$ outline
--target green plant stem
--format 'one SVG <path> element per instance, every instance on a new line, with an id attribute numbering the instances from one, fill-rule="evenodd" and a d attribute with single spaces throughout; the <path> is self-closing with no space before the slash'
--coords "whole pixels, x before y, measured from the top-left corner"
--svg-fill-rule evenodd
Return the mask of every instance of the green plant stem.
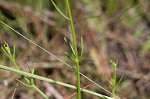
<path id="1" fill-rule="evenodd" d="M 81 99 L 81 95 L 80 84 L 80 77 L 79 66 L 79 62 L 76 62 L 76 66 L 77 72 L 76 71 L 77 78 L 77 82 L 78 86 L 77 87 L 78 99 Z"/>
<path id="2" fill-rule="evenodd" d="M 0 65 L 0 69 L 1 69 L 13 72 L 18 73 L 20 75 L 22 75 L 26 77 L 29 77 L 40 80 L 52 83 L 66 87 L 73 89 L 77 90 L 75 89 L 77 89 L 75 86 L 61 82 L 57 81 L 47 78 L 33 74 L 27 72 L 21 71 L 13 68 L 7 67 L 9 66 Z M 99 97 L 104 98 L 104 97 L 108 99 L 113 99 L 113 98 L 100 94 L 89 90 L 83 89 L 82 92 L 85 92 Z"/>
<path id="3" fill-rule="evenodd" d="M 39 89 L 34 85 L 32 85 L 32 89 L 33 88 L 37 91 L 44 97 L 47 99 L 49 98 Z"/>
<path id="4" fill-rule="evenodd" d="M 77 91 L 78 97 L 77 95 L 78 99 L 81 99 L 81 95 L 80 84 L 80 74 L 79 61 L 77 48 L 76 37 L 74 27 L 73 21 L 70 8 L 69 2 L 70 1 L 66 0 L 67 7 L 70 20 L 70 23 L 72 34 L 73 41 L 75 53 L 76 62 L 75 60 L 76 64 L 76 68 L 77 82 Z"/>
<path id="5" fill-rule="evenodd" d="M 14 59 L 12 61 L 15 67 L 19 70 L 20 70 L 20 69 Z"/>
<path id="6" fill-rule="evenodd" d="M 112 95 L 113 99 L 115 96 L 116 88 L 120 81 L 119 80 L 118 84 L 116 84 L 117 82 L 116 76 L 116 72 L 118 61 L 116 60 L 117 61 L 111 60 L 110 60 L 113 67 L 113 75 L 111 79 L 112 81 Z"/>

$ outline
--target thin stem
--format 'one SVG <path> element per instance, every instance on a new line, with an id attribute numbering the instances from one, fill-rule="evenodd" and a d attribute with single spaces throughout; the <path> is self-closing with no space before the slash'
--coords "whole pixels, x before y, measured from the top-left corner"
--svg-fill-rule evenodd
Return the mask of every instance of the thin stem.
<path id="1" fill-rule="evenodd" d="M 19 84 L 19 82 L 17 83 L 12 96 L 11 99 L 13 99 L 16 91 Z"/>
<path id="2" fill-rule="evenodd" d="M 77 87 L 78 99 L 81 99 L 81 95 L 80 84 L 80 79 L 79 66 L 79 62 L 76 62 L 76 66 L 77 72 L 76 71 L 77 78 L 77 82 L 78 86 Z"/>
<path id="3" fill-rule="evenodd" d="M 20 70 L 20 69 L 14 59 L 11 59 L 15 67 L 19 70 Z"/>
<path id="4" fill-rule="evenodd" d="M 39 89 L 34 85 L 32 85 L 32 89 L 33 88 L 37 91 L 44 97 L 47 99 L 49 98 Z"/>
<path id="5" fill-rule="evenodd" d="M 76 63 L 76 68 L 77 82 L 77 89 L 78 97 L 77 95 L 78 99 L 81 99 L 81 95 L 80 84 L 80 74 L 79 61 L 78 54 L 76 41 L 76 37 L 74 27 L 73 21 L 70 8 L 69 2 L 70 1 L 66 0 L 67 7 L 70 20 L 70 24 L 71 28 L 73 41 L 75 53 Z"/>
<path id="6" fill-rule="evenodd" d="M 0 69 L 1 69 L 13 72 L 17 73 L 26 77 L 30 77 L 36 79 L 48 82 L 59 85 L 73 89 L 77 90 L 75 89 L 77 89 L 75 86 L 65 83 L 57 81 L 47 78 L 33 74 L 27 72 L 21 71 L 13 68 L 7 67 L 9 66 L 0 65 Z M 104 97 L 108 99 L 113 99 L 113 98 L 100 94 L 89 90 L 83 89 L 82 92 L 85 92 L 99 97 L 104 98 Z"/>
<path id="7" fill-rule="evenodd" d="M 26 86 L 27 87 L 33 87 L 23 82 L 18 79 L 16 79 L 18 82 Z"/>

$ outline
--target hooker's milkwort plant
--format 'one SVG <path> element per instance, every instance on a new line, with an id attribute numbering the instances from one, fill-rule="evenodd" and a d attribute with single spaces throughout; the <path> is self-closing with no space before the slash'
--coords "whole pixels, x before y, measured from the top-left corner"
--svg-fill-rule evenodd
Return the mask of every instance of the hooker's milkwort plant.
<path id="1" fill-rule="evenodd" d="M 97 83 L 93 81 L 89 78 L 80 72 L 79 66 L 79 62 L 82 60 L 83 50 L 83 40 L 81 36 L 81 55 L 79 56 L 78 54 L 76 40 L 75 32 L 74 28 L 73 21 L 70 8 L 69 1 L 67 0 L 66 1 L 67 8 L 68 12 L 69 18 L 63 14 L 59 8 L 57 6 L 53 0 L 51 0 L 51 1 L 58 12 L 63 16 L 70 21 L 70 25 L 71 29 L 73 42 L 73 47 L 72 45 L 65 37 L 65 40 L 68 45 L 68 46 L 72 52 L 73 57 L 69 54 L 66 52 L 65 53 L 68 58 L 73 62 L 76 64 L 76 69 L 71 66 L 60 59 L 56 57 L 56 56 L 49 52 L 45 49 L 38 45 L 15 30 L 6 24 L 1 21 L 0 22 L 18 34 L 30 42 L 35 45 L 49 54 L 53 56 L 62 62 L 76 71 L 77 78 L 77 96 L 78 94 L 77 98 L 80 99 L 81 99 L 81 91 L 89 93 L 94 95 L 95 92 L 85 91 L 85 89 L 81 90 L 80 85 L 80 75 L 81 75 L 102 89 L 116 97 L 118 98 L 120 98 L 115 95 L 114 95 L 105 89 L 101 86 L 97 84 Z M 25 79 L 30 85 L 31 83 L 30 87 L 31 86 L 36 90 L 42 95 L 46 98 L 47 98 L 47 96 L 35 86 L 32 85 L 34 85 L 34 81 L 33 77 L 34 78 L 46 81 L 53 82 L 54 84 L 54 80 L 52 80 L 44 78 L 40 77 L 42 78 L 35 78 L 40 76 L 36 76 L 32 73 L 34 73 L 34 68 L 31 73 L 34 75 L 27 75 L 31 77 L 31 79 L 29 79 L 25 76 L 22 77 Z M 70 85 L 60 82 L 59 82 L 55 84 L 59 84 L 70 88 L 76 89 L 74 86 Z M 12 58 L 13 54 L 10 58 L 14 64 L 18 70 L 20 70 L 20 72 L 24 74 L 24 72 L 22 72 L 17 65 L 17 64 L 15 65 L 15 59 L 12 59 L 13 57 Z M 14 70 L 10 69 L 11 68 L 2 67 L 2 64 L 0 68 L 8 70 L 15 72 L 19 72 L 19 71 Z M 99 96 L 104 98 L 104 97 L 108 99 L 110 99 L 112 98 L 102 95 Z M 19 82 L 29 87 L 28 85 L 24 83 L 19 80 L 16 80 Z M 8 54 L 7 52 L 6 54 Z M 57 82 L 56 80 L 55 82 Z M 96 93 L 95 95 L 97 95 Z"/>

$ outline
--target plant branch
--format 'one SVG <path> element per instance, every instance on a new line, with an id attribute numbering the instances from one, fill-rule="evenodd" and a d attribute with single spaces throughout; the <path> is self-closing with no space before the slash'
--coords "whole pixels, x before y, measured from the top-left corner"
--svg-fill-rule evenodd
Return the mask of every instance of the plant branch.
<path id="1" fill-rule="evenodd" d="M 28 77 L 29 77 L 40 80 L 48 82 L 59 85 L 69 88 L 76 90 L 78 89 L 74 86 L 66 83 L 65 83 L 57 81 L 47 78 L 33 74 L 27 72 L 21 71 L 13 68 L 7 67 L 9 66 L 0 65 L 0 69 L 1 69 L 13 72 L 20 74 L 18 75 L 22 75 Z M 101 94 L 88 90 L 84 89 L 80 91 L 85 92 L 99 97 L 104 98 L 104 97 L 108 99 L 114 99 L 112 98 Z"/>
<path id="2" fill-rule="evenodd" d="M 75 55 L 76 69 L 77 83 L 77 89 L 78 97 L 77 95 L 78 99 L 81 99 L 81 95 L 80 84 L 80 74 L 79 61 L 78 52 L 77 48 L 76 37 L 74 27 L 73 21 L 71 13 L 70 4 L 69 6 L 69 2 L 70 1 L 66 0 L 67 7 L 70 21 L 70 25 L 72 34 L 73 43 L 74 45 Z"/>

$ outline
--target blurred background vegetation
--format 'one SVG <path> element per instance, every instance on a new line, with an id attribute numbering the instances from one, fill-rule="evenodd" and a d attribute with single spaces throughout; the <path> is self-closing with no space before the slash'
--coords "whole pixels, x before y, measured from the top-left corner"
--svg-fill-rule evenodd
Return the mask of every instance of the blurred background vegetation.
<path id="1" fill-rule="evenodd" d="M 150 48 L 150 0 L 69 0 L 71 4 L 72 13 L 74 21 L 75 29 L 77 37 L 77 41 L 80 42 L 80 36 L 82 36 L 84 40 L 84 59 L 81 63 L 81 72 L 107 89 L 111 91 L 111 87 L 109 87 L 109 79 L 112 73 L 112 67 L 110 63 L 110 59 L 118 59 L 119 63 L 117 70 L 117 76 L 119 80 L 122 74 L 124 74 L 124 77 L 119 86 L 116 95 L 120 96 L 123 99 L 148 99 L 150 96 Z M 69 26 L 69 22 L 60 15 L 55 9 L 50 0 L 0 0 L 0 20 L 4 22 L 10 26 L 36 43 L 40 45 L 60 58 L 70 64 L 69 60 L 65 57 L 64 52 L 69 50 L 63 39 L 65 37 L 71 40 L 71 34 Z M 23 70 L 28 71 L 28 65 L 35 68 L 35 73 L 49 78 L 76 85 L 76 75 L 74 71 L 53 57 L 44 52 L 9 29 L 1 24 L 0 25 L 0 46 L 6 41 L 12 47 L 14 42 L 16 45 L 16 59 L 18 64 Z M 0 99 L 10 99 L 16 86 L 18 75 L 13 73 L 8 72 L 0 69 Z M 52 99 L 62 99 L 68 97 L 76 91 L 56 85 L 36 80 L 36 85 L 46 93 Z M 14 99 L 44 99 L 37 92 L 20 84 L 16 91 Z M 8 66 L 12 66 L 12 64 L 5 54 L 0 49 L 0 63 Z M 56 3 L 63 12 L 67 15 L 66 5 L 64 0 L 55 0 Z M 109 94 L 91 84 L 87 89 L 107 95 Z M 81 76 L 81 86 L 83 87 L 91 83 Z M 83 99 L 97 99 L 97 97 L 93 96 L 83 93 L 82 95 Z M 80 45 L 78 42 L 78 49 L 80 52 Z M 70 98 L 75 99 L 76 95 Z M 107 81 L 106 76 L 108 79 Z"/>

